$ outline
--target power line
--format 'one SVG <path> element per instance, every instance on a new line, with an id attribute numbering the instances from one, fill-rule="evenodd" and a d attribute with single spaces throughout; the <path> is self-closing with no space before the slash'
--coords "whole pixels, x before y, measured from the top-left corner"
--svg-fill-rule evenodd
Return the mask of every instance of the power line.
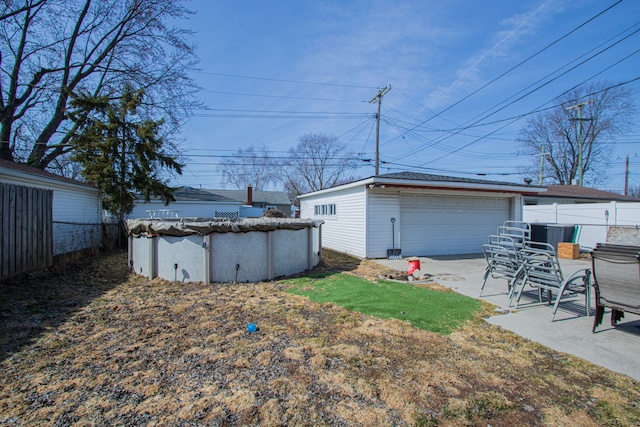
<path id="1" fill-rule="evenodd" d="M 300 115 L 295 115 L 294 113 L 284 114 L 279 114 L 275 113 L 269 114 L 266 113 L 262 114 L 226 114 L 222 113 L 202 114 L 194 114 L 193 117 L 210 118 L 241 119 L 279 119 L 302 120 L 347 120 L 360 119 L 367 114 L 358 113 L 334 115 L 331 113 L 319 113 L 317 116 L 309 113 L 300 113 Z"/>
<path id="2" fill-rule="evenodd" d="M 464 97 L 454 103 L 448 107 L 419 124 L 415 128 L 422 126 L 447 111 L 479 92 L 516 69 L 528 62 L 532 59 L 569 36 L 578 30 L 591 22 L 622 2 L 622 0 L 618 0 L 618 1 L 579 25 L 564 35 L 550 43 L 527 58 L 509 69 Z"/>
<path id="3" fill-rule="evenodd" d="M 460 151 L 484 139 L 502 129 L 514 123 L 523 117 L 537 111 L 545 105 L 553 101 L 554 100 L 550 100 L 533 110 L 520 116 L 517 116 L 506 124 L 471 142 L 451 151 L 444 155 L 423 164 L 432 163 L 450 155 Z M 422 147 L 414 152 L 394 159 L 395 160 L 400 160 L 421 151 L 445 140 L 461 132 L 456 132 L 443 138 L 438 141 L 433 141 L 431 145 Z M 640 80 L 640 76 L 628 81 L 614 85 L 596 92 L 594 94 L 600 93 L 604 91 Z M 569 90 L 558 96 L 561 96 L 569 92 L 571 89 Z M 497 112 L 497 111 L 486 116 L 485 118 Z M 586 79 L 582 84 L 591 79 Z M 478 124 L 477 120 L 474 124 Z M 554 109 L 555 107 L 549 107 Z M 591 96 L 592 94 L 586 95 Z M 558 97 L 553 98 L 557 99 Z"/>
<path id="4" fill-rule="evenodd" d="M 201 92 L 238 96 L 259 97 L 269 98 L 284 99 L 304 100 L 319 101 L 342 102 L 346 102 L 361 103 L 361 100 L 336 99 L 326 98 L 320 98 L 302 97 L 279 95 L 255 94 L 232 92 L 219 91 L 209 90 L 202 90 Z"/>
<path id="5" fill-rule="evenodd" d="M 281 79 L 261 77 L 251 76 L 247 76 L 231 74 L 217 73 L 201 71 L 194 71 L 197 73 L 222 77 L 246 79 L 269 81 L 279 82 L 286 83 L 305 84 L 310 85 L 329 86 L 338 87 L 357 88 L 362 89 L 376 89 L 376 86 L 367 86 L 347 84 L 338 84 L 322 82 L 301 81 L 295 80 Z"/>

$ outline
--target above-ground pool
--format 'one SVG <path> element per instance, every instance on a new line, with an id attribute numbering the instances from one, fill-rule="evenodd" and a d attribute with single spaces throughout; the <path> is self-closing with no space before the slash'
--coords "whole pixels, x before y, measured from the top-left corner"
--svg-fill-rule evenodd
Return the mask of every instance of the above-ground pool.
<path id="1" fill-rule="evenodd" d="M 321 261 L 321 221 L 283 218 L 258 218 L 234 220 L 200 219 L 185 218 L 176 220 L 148 219 L 134 219 L 126 221 L 129 234 L 128 254 L 130 266 L 135 273 L 151 278 L 159 277 L 167 280 L 187 282 L 257 282 L 298 273 L 311 269 Z"/>

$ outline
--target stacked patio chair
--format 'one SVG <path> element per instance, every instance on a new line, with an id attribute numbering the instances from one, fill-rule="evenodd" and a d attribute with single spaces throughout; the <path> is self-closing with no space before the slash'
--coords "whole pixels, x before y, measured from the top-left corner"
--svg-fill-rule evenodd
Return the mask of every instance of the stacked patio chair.
<path id="1" fill-rule="evenodd" d="M 640 246 L 635 246 L 604 244 L 598 243 L 592 252 L 592 262 L 596 293 L 596 312 L 592 332 L 595 332 L 596 327 L 602 323 L 605 307 L 611 308 L 611 325 L 615 326 L 624 316 L 624 311 L 640 315 Z"/>
<path id="2" fill-rule="evenodd" d="M 502 238 L 498 240 L 491 240 L 495 236 L 490 236 L 490 243 L 482 245 L 483 253 L 487 262 L 482 286 L 480 292 L 481 297 L 489 276 L 498 279 L 506 279 L 508 282 L 508 287 L 509 293 L 514 288 L 515 282 L 519 279 L 520 275 L 519 265 L 517 251 L 513 250 L 515 244 L 511 238 Z"/>
<path id="3" fill-rule="evenodd" d="M 505 278 L 508 282 L 508 291 L 510 296 L 516 284 L 522 277 L 522 267 L 519 253 L 523 246 L 524 242 L 530 239 L 530 225 L 526 223 L 515 221 L 507 221 L 502 226 L 498 227 L 497 234 L 488 236 L 488 243 L 482 246 L 483 253 L 487 262 L 482 286 L 480 292 L 481 297 L 489 276 L 500 280 Z"/>
<path id="4" fill-rule="evenodd" d="M 509 230 L 517 229 L 521 229 L 524 236 L 525 241 L 531 241 L 531 225 L 528 223 L 520 221 L 516 221 L 508 220 L 503 223 L 503 227 Z"/>
<path id="5" fill-rule="evenodd" d="M 556 312 L 561 300 L 568 296 L 572 296 L 578 293 L 585 295 L 585 302 L 587 317 L 590 313 L 590 284 L 591 270 L 587 268 L 576 271 L 570 277 L 565 278 L 559 263 L 554 247 L 546 243 L 536 242 L 525 242 L 520 252 L 520 261 L 522 266 L 523 278 L 519 283 L 518 287 L 512 290 L 510 302 L 510 306 L 515 302 L 516 310 L 524 289 L 527 285 L 538 289 L 538 299 L 542 303 L 543 292 L 547 294 L 548 303 L 552 302 L 552 294 L 556 295 L 553 306 L 551 321 L 555 319 Z"/>

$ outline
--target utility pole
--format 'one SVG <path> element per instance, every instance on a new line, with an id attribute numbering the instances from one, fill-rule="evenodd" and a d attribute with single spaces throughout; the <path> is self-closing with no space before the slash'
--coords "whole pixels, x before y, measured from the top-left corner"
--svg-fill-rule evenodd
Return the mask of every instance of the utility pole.
<path id="1" fill-rule="evenodd" d="M 546 146 L 542 145 L 542 149 L 540 165 L 539 182 L 539 186 L 542 186 L 543 184 L 543 172 L 545 151 L 545 147 Z"/>
<path id="2" fill-rule="evenodd" d="M 375 176 L 379 175 L 379 134 L 380 120 L 380 116 L 382 97 L 391 90 L 391 85 L 383 87 L 379 90 L 378 94 L 371 99 L 369 102 L 370 103 L 378 102 L 378 106 L 376 118 L 376 141 L 375 164 Z"/>
<path id="3" fill-rule="evenodd" d="M 566 110 L 577 108 L 578 112 L 577 120 L 577 128 L 578 150 L 578 167 L 579 185 L 583 187 L 583 175 L 584 173 L 583 168 L 582 135 L 582 120 L 592 120 L 590 119 L 582 119 L 582 108 L 586 105 L 595 101 L 593 100 L 589 100 L 566 108 Z"/>
<path id="4" fill-rule="evenodd" d="M 626 155 L 625 177 L 624 194 L 626 197 L 628 194 L 628 190 L 629 170 L 629 155 Z"/>

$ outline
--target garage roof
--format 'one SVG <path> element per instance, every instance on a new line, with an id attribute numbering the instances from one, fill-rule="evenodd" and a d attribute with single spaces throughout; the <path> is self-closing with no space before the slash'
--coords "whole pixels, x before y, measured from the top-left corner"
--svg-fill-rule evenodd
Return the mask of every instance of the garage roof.
<path id="1" fill-rule="evenodd" d="M 461 190 L 468 190 L 502 192 L 526 194 L 536 194 L 546 191 L 546 187 L 535 186 L 531 185 L 508 182 L 456 177 L 420 173 L 416 172 L 398 172 L 393 173 L 378 175 L 350 183 L 298 196 L 299 198 L 328 193 L 339 190 L 361 186 L 378 187 L 431 188 Z"/>

